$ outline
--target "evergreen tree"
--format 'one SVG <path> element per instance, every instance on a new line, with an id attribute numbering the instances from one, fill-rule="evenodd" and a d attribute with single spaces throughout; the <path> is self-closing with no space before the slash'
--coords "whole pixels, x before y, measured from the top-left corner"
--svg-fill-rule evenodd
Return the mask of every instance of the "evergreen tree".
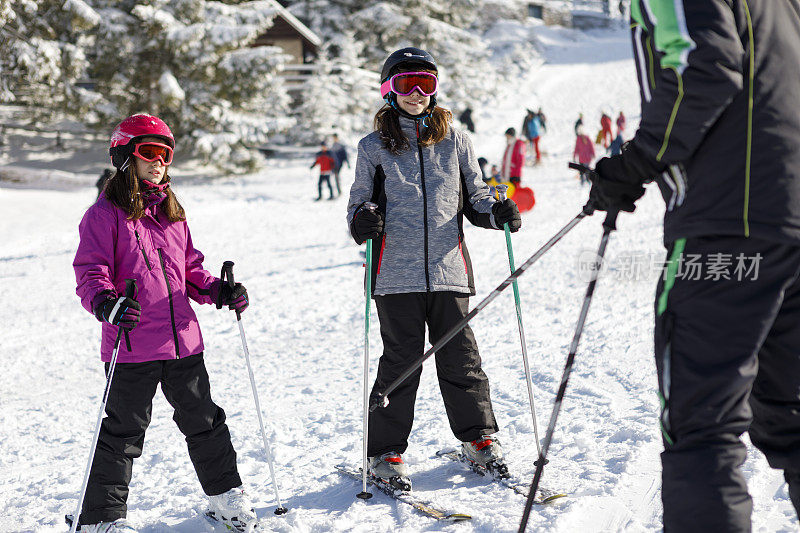
<path id="1" fill-rule="evenodd" d="M 83 0 L 0 0 L 0 102 L 25 101 L 28 105 L 29 118 L 82 118 L 100 95 L 76 87 L 75 82 L 85 77 L 89 63 L 83 49 L 92 41 L 86 33 L 100 23 L 100 15 Z"/>
<path id="2" fill-rule="evenodd" d="M 266 1 L 148 0 L 94 0 L 103 19 L 96 30 L 95 57 L 91 74 L 97 82 L 97 90 L 106 97 L 110 105 L 99 109 L 97 120 L 107 125 L 135 112 L 146 112 L 158 115 L 169 124 L 183 149 L 229 170 L 251 170 L 263 164 L 263 157 L 251 148 L 266 141 L 268 135 L 289 126 L 292 122 L 287 117 L 289 101 L 278 75 L 287 58 L 277 47 L 251 47 L 256 38 L 272 25 L 276 10 L 273 3 Z"/>

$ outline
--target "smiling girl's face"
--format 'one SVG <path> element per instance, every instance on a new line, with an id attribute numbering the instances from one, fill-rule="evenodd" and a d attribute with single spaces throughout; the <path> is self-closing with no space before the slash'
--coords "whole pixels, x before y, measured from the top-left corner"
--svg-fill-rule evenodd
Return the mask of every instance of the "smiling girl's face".
<path id="1" fill-rule="evenodd" d="M 134 156 L 133 158 L 135 165 L 136 174 L 139 179 L 144 179 L 158 185 L 165 177 L 168 166 L 163 164 L 158 158 L 150 162 L 146 161 Z M 163 139 L 156 137 L 145 137 L 139 142 L 145 142 L 164 143 Z"/>
<path id="2" fill-rule="evenodd" d="M 412 116 L 422 115 L 430 104 L 430 96 L 425 96 L 415 89 L 412 93 L 406 96 L 397 96 L 397 102 L 401 109 Z"/>

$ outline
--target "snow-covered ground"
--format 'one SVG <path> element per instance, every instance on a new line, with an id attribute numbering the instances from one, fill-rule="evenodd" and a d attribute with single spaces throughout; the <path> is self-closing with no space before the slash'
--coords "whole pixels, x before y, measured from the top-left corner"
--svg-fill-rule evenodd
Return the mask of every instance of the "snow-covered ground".
<path id="1" fill-rule="evenodd" d="M 272 434 L 282 498 L 291 511 L 284 517 L 272 516 L 275 505 L 234 316 L 208 306 L 198 307 L 215 400 L 226 410 L 243 477 L 267 531 L 480 531 L 516 531 L 525 499 L 434 455 L 438 449 L 458 445 L 448 428 L 432 365 L 426 365 L 419 391 L 414 429 L 405 459 L 411 467 L 415 491 L 453 510 L 473 514 L 472 522 L 450 525 L 438 524 L 380 493 L 367 503 L 354 498 L 361 485 L 333 473 L 337 462 L 359 463 L 361 455 L 361 368 L 363 324 L 362 260 L 344 225 L 346 195 L 332 202 L 312 203 L 317 181 L 307 170 L 310 160 L 281 161 L 255 176 L 209 179 L 184 172 L 174 187 L 187 210 L 196 246 L 206 254 L 206 267 L 216 272 L 224 260 L 235 260 L 236 279 L 246 283 L 253 303 L 243 317 L 261 400 Z M 104 383 L 99 356 L 99 325 L 78 303 L 71 263 L 77 243 L 77 223 L 94 198 L 93 181 L 103 164 L 101 147 L 73 185 L 54 189 L 35 184 L 0 182 L 0 325 L 0 531 L 63 531 L 62 516 L 75 506 Z M 528 530 L 560 532 L 653 531 L 660 530 L 660 442 L 655 372 L 651 354 L 652 302 L 658 273 L 652 264 L 663 258 L 660 227 L 663 205 L 655 190 L 650 190 L 634 215 L 622 215 L 607 252 L 609 270 L 598 284 L 544 474 L 542 485 L 567 492 L 570 497 L 553 506 L 534 509 Z M 623 30 L 586 33 L 541 27 L 547 62 L 506 91 L 497 108 L 475 110 L 477 152 L 493 162 L 499 162 L 506 127 L 520 127 L 525 108 L 542 107 L 548 118 L 544 164 L 527 168 L 523 180 L 536 191 L 537 204 L 513 239 L 519 264 L 578 212 L 588 193 L 566 167 L 574 143 L 573 122 L 583 110 L 589 135 L 596 132 L 601 110 L 626 113 L 633 132 L 640 108 L 627 35 Z M 600 243 L 601 214 L 584 221 L 519 280 L 540 432 L 546 427 L 585 288 L 578 263 Z M 214 530 L 200 515 L 205 500 L 166 401 L 157 394 L 143 457 L 135 462 L 128 519 L 143 532 Z M 533 476 L 536 453 L 524 380 L 511 290 L 483 311 L 474 323 L 510 468 L 526 480 Z M 797 523 L 782 476 L 752 449 L 744 468 L 754 500 L 754 532 L 796 531 Z M 468 227 L 466 231 L 479 291 L 474 305 L 509 273 L 503 233 Z M 371 331 L 372 377 L 382 347 L 377 326 Z M 28 167 L 59 168 L 58 156 Z"/>

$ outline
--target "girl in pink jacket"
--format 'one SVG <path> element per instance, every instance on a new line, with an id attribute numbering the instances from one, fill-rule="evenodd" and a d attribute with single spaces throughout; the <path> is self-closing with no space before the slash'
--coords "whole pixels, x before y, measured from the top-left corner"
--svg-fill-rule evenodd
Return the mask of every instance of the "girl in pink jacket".
<path id="1" fill-rule="evenodd" d="M 173 418 L 186 439 L 191 459 L 204 492 L 209 496 L 211 512 L 240 524 L 258 523 L 251 501 L 243 491 L 224 411 L 212 401 L 203 355 L 203 340 L 190 300 L 203 304 L 225 305 L 242 313 L 248 305 L 247 291 L 239 282 L 232 288 L 202 268 L 203 256 L 193 245 L 184 210 L 172 190 L 168 171 L 175 144 L 170 128 L 157 117 L 139 113 L 123 120 L 112 133 L 109 152 L 117 172 L 109 179 L 96 203 L 87 210 L 79 226 L 80 242 L 73 264 L 77 281 L 77 292 L 84 307 L 102 322 L 101 358 L 108 368 L 119 327 L 124 331 L 95 453 L 79 523 L 82 531 L 134 531 L 126 522 L 128 487 L 131 479 L 133 459 L 141 456 L 146 428 L 150 420 L 152 399 L 159 385 L 174 410 Z M 122 297 L 127 277 L 137 280 L 137 294 L 132 298 Z"/>
<path id="2" fill-rule="evenodd" d="M 576 129 L 577 135 L 576 142 L 573 154 L 573 161 L 590 167 L 592 162 L 595 157 L 595 150 L 591 139 L 584 132 L 583 127 L 579 127 Z M 582 185 L 588 181 L 581 172 L 579 176 Z"/>

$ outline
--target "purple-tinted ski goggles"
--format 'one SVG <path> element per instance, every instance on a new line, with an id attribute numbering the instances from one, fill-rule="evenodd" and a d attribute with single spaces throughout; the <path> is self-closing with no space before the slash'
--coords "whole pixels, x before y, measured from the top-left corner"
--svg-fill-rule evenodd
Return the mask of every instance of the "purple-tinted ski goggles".
<path id="1" fill-rule="evenodd" d="M 436 75 L 429 72 L 420 71 L 418 72 L 404 72 L 396 74 L 383 83 L 380 88 L 382 97 L 385 98 L 390 91 L 400 96 L 405 96 L 409 95 L 416 89 L 424 96 L 432 96 L 438 92 L 438 79 Z"/>

